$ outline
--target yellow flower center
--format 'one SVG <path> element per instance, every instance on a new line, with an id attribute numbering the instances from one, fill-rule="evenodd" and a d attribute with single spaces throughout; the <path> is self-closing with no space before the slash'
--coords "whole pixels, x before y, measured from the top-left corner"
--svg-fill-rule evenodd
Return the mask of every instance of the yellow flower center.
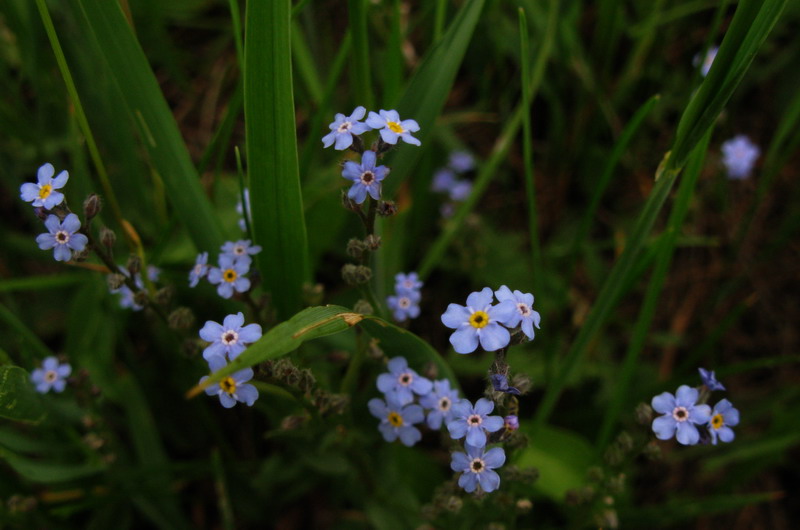
<path id="1" fill-rule="evenodd" d="M 476 311 L 470 316 L 469 321 L 470 325 L 478 329 L 485 327 L 489 322 L 489 317 L 487 313 L 483 311 Z"/>
<path id="2" fill-rule="evenodd" d="M 223 275 L 223 279 L 227 282 L 234 282 L 237 278 L 237 274 L 235 270 L 231 269 L 228 269 L 224 271 Z"/>
<path id="3" fill-rule="evenodd" d="M 387 123 L 387 127 L 392 131 L 398 134 L 403 134 L 401 133 L 405 132 L 403 128 L 400 123 L 388 121 Z"/>
<path id="4" fill-rule="evenodd" d="M 720 414 L 716 414 L 716 415 L 712 417 L 711 423 L 712 427 L 716 430 L 720 429 L 724 424 L 724 420 L 722 415 Z"/>
<path id="5" fill-rule="evenodd" d="M 52 192 L 52 185 L 48 184 L 41 186 L 40 190 L 39 191 L 39 198 L 44 199 L 46 199 Z"/>
<path id="6" fill-rule="evenodd" d="M 404 423 L 402 418 L 400 414 L 396 412 L 390 412 L 387 419 L 390 424 L 394 427 L 401 427 Z"/>
<path id="7" fill-rule="evenodd" d="M 229 394 L 233 394 L 236 389 L 236 384 L 232 377 L 227 377 L 220 382 L 220 386 L 223 391 Z"/>

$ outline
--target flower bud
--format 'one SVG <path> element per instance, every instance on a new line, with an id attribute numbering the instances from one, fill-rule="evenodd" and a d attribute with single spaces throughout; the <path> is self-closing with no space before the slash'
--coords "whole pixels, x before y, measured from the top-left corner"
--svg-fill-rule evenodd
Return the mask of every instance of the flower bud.
<path id="1" fill-rule="evenodd" d="M 515 431 L 519 429 L 519 421 L 518 416 L 514 415 L 509 415 L 504 418 L 504 426 L 506 430 L 511 431 Z"/>
<path id="2" fill-rule="evenodd" d="M 126 268 L 131 275 L 131 277 L 135 277 L 141 270 L 141 264 L 142 266 L 141 259 L 136 255 L 131 254 L 126 265 Z"/>
<path id="3" fill-rule="evenodd" d="M 114 232 L 110 229 L 106 227 L 103 227 L 100 232 L 100 241 L 105 247 L 110 248 L 114 245 L 116 240 L 116 236 Z"/>
<path id="4" fill-rule="evenodd" d="M 297 415 L 291 415 L 284 418 L 281 422 L 280 428 L 285 431 L 296 430 L 302 427 L 306 423 L 307 419 L 306 417 Z"/>
<path id="5" fill-rule="evenodd" d="M 389 217 L 396 214 L 398 210 L 396 204 L 392 201 L 380 201 L 378 205 L 377 210 L 378 215 L 385 217 Z"/>
<path id="6" fill-rule="evenodd" d="M 360 259 L 362 256 L 367 246 L 359 239 L 354 238 L 349 240 L 346 249 L 347 254 L 351 257 L 355 259 Z"/>
<path id="7" fill-rule="evenodd" d="M 117 273 L 112 273 L 107 276 L 107 282 L 108 286 L 111 291 L 115 291 L 122 287 L 125 283 L 126 279 L 124 275 Z"/>
<path id="8" fill-rule="evenodd" d="M 653 411 L 650 405 L 646 403 L 642 402 L 638 404 L 635 410 L 635 414 L 637 422 L 642 425 L 650 426 L 653 418 Z"/>
<path id="9" fill-rule="evenodd" d="M 168 305 L 175 293 L 175 289 L 172 285 L 161 288 L 154 294 L 154 299 L 157 304 L 164 306 Z"/>
<path id="10" fill-rule="evenodd" d="M 196 318 L 190 308 L 184 307 L 178 307 L 168 315 L 168 323 L 170 328 L 178 330 L 191 328 Z"/>
<path id="11" fill-rule="evenodd" d="M 368 282 L 371 278 L 372 273 L 370 268 L 362 265 L 347 264 L 342 267 L 342 278 L 350 285 L 360 285 Z"/>
<path id="12" fill-rule="evenodd" d="M 373 234 L 370 234 L 365 238 L 364 243 L 370 250 L 374 251 L 380 248 L 382 242 L 380 237 Z"/>
<path id="13" fill-rule="evenodd" d="M 371 304 L 365 300 L 359 299 L 355 304 L 353 310 L 357 313 L 364 315 L 368 315 L 373 313 L 373 308 Z"/>
<path id="14" fill-rule="evenodd" d="M 133 298 L 135 303 L 140 306 L 147 306 L 149 301 L 147 292 L 143 291 L 136 291 Z"/>
<path id="15" fill-rule="evenodd" d="M 85 200 L 83 204 L 83 210 L 85 218 L 87 223 L 99 213 L 101 208 L 101 203 L 100 198 L 97 194 L 91 193 Z"/>

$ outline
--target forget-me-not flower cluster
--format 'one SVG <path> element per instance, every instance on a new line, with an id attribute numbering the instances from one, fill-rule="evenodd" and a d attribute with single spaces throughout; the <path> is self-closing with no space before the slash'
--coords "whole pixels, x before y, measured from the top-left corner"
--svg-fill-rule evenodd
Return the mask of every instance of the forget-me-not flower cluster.
<path id="1" fill-rule="evenodd" d="M 473 170 L 475 166 L 474 159 L 470 153 L 463 151 L 457 151 L 450 154 L 448 165 L 440 169 L 435 172 L 431 186 L 432 191 L 447 194 L 450 202 L 445 203 L 442 208 L 442 213 L 443 217 L 450 217 L 454 211 L 456 203 L 462 202 L 468 198 L 472 190 L 472 182 L 466 179 L 462 179 L 456 176 Z"/>
<path id="2" fill-rule="evenodd" d="M 417 273 L 412 272 L 407 274 L 400 273 L 395 276 L 395 294 L 391 296 L 387 297 L 387 305 L 392 312 L 394 320 L 401 322 L 411 319 L 416 318 L 420 313 L 419 303 L 421 299 L 421 289 L 423 282 L 419 280 Z"/>
<path id="3" fill-rule="evenodd" d="M 189 274 L 189 287 L 195 287 L 204 276 L 213 285 L 217 285 L 217 293 L 224 298 L 231 298 L 235 292 L 242 293 L 250 289 L 251 281 L 245 275 L 249 273 L 252 262 L 252 257 L 262 250 L 260 246 L 252 244 L 250 240 L 239 240 L 225 242 L 221 247 L 217 267 L 208 265 L 208 252 L 201 253 L 197 256 L 195 264 Z"/>
<path id="4" fill-rule="evenodd" d="M 530 293 L 512 292 L 504 285 L 498 290 L 493 293 L 500 303 L 495 304 L 492 290 L 487 287 L 480 291 L 471 293 L 468 297 L 466 305 L 450 304 L 440 319 L 444 325 L 455 330 L 450 337 L 450 341 L 457 353 L 466 354 L 475 351 L 479 344 L 485 351 L 495 351 L 507 346 L 510 341 L 510 330 L 519 326 L 524 334 L 530 339 L 534 337 L 533 327 L 539 328 L 540 314 L 532 309 L 533 297 Z"/>
<path id="5" fill-rule="evenodd" d="M 321 139 L 325 148 L 332 146 L 337 150 L 345 150 L 353 145 L 355 138 L 370 130 L 378 130 L 382 141 L 394 146 L 399 140 L 417 146 L 421 145 L 420 141 L 410 134 L 420 130 L 418 123 L 412 119 L 402 120 L 396 110 L 381 110 L 377 113 L 370 111 L 365 122 L 361 122 L 367 112 L 363 106 L 357 106 L 349 116 L 337 113 L 333 122 L 329 124 L 330 132 Z"/>
<path id="6" fill-rule="evenodd" d="M 704 403 L 697 403 L 700 399 L 705 400 L 712 391 L 726 389 L 715 377 L 714 372 L 700 368 L 699 370 L 703 383 L 703 393 L 686 385 L 680 386 L 675 395 L 665 392 L 654 397 L 651 403 L 654 410 L 662 415 L 653 420 L 652 428 L 658 439 L 665 440 L 675 437 L 681 445 L 691 445 L 710 442 L 716 446 L 718 440 L 729 443 L 735 438 L 735 434 L 731 428 L 739 424 L 739 411 L 726 399 L 722 399 L 712 408 Z M 705 428 L 700 432 L 699 427 Z"/>

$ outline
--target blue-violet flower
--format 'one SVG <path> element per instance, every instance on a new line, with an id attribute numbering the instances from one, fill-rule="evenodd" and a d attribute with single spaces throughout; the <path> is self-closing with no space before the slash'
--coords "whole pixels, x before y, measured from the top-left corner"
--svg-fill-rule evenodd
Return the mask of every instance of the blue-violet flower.
<path id="1" fill-rule="evenodd" d="M 455 171 L 459 173 L 464 173 L 472 170 L 475 166 L 473 156 L 469 153 L 465 151 L 455 151 L 450 154 L 449 159 L 449 166 Z"/>
<path id="2" fill-rule="evenodd" d="M 520 395 L 521 393 L 518 388 L 509 386 L 508 377 L 502 374 L 496 373 L 490 376 L 490 380 L 495 391 L 506 393 L 514 395 Z"/>
<path id="3" fill-rule="evenodd" d="M 249 289 L 251 284 L 249 279 L 243 276 L 249 271 L 250 264 L 250 260 L 236 260 L 230 256 L 224 254 L 219 256 L 218 263 L 219 267 L 211 267 L 208 273 L 208 281 L 213 284 L 218 284 L 217 291 L 220 296 L 224 298 L 231 298 L 234 291 L 239 292 L 244 292 Z"/>
<path id="4" fill-rule="evenodd" d="M 249 263 L 253 262 L 250 256 L 258 254 L 262 249 L 262 247 L 258 245 L 251 245 L 251 240 L 238 240 L 237 242 L 229 241 L 222 245 L 221 249 L 222 255 L 226 255 L 230 256 L 236 260 L 244 261 Z"/>
<path id="5" fill-rule="evenodd" d="M 223 407 L 227 408 L 231 408 L 238 402 L 244 403 L 248 406 L 252 406 L 259 396 L 258 390 L 251 384 L 246 383 L 254 377 L 254 371 L 248 367 L 225 377 L 218 383 L 211 385 L 205 389 L 206 394 L 210 396 L 217 395 Z M 209 367 L 212 372 L 217 372 L 223 368 L 228 364 L 224 357 L 217 355 L 208 360 Z M 200 380 L 201 383 L 208 379 L 208 376 L 203 376 Z"/>
<path id="6" fill-rule="evenodd" d="M 521 324 L 522 331 L 527 336 L 529 340 L 533 340 L 534 336 L 534 326 L 538 329 L 540 326 L 540 314 L 531 308 L 534 302 L 533 294 L 527 293 L 523 293 L 518 290 L 512 291 L 504 285 L 494 293 L 499 302 L 511 301 L 514 304 L 515 310 L 510 318 L 502 323 L 510 328 L 514 328 Z"/>
<path id="7" fill-rule="evenodd" d="M 657 437 L 662 440 L 666 440 L 675 436 L 678 442 L 684 445 L 693 445 L 698 443 L 700 436 L 695 425 L 702 425 L 709 421 L 711 409 L 707 404 L 696 404 L 699 395 L 698 390 L 682 384 L 678 389 L 675 396 L 667 391 L 652 398 L 651 404 L 654 410 L 663 415 L 653 419 L 652 428 Z"/>
<path id="8" fill-rule="evenodd" d="M 711 371 L 706 370 L 702 367 L 698 368 L 703 383 L 710 391 L 721 390 L 723 391 L 727 389 L 715 378 L 715 374 L 713 370 Z"/>
<path id="9" fill-rule="evenodd" d="M 60 364 L 56 357 L 50 356 L 43 360 L 41 368 L 37 368 L 31 373 L 30 378 L 31 382 L 35 385 L 36 391 L 40 393 L 46 393 L 51 389 L 58 393 L 64 390 L 66 383 L 66 378 L 71 374 L 71 367 L 68 363 Z"/>
<path id="10" fill-rule="evenodd" d="M 83 251 L 89 239 L 84 235 L 76 232 L 80 229 L 81 225 L 79 218 L 76 214 L 70 213 L 61 222 L 56 215 L 49 215 L 44 223 L 49 233 L 40 234 L 36 239 L 40 249 L 45 250 L 54 248 L 54 259 L 57 261 L 69 261 L 72 256 L 72 251 Z"/>
<path id="11" fill-rule="evenodd" d="M 30 183 L 25 183 L 20 186 L 20 197 L 27 202 L 32 202 L 33 207 L 43 207 L 48 210 L 61 203 L 64 199 L 63 193 L 54 190 L 63 188 L 67 182 L 69 177 L 66 170 L 61 171 L 54 179 L 54 168 L 50 163 L 46 163 L 39 168 L 37 174 L 38 184 Z"/>
<path id="12" fill-rule="evenodd" d="M 378 428 L 385 440 L 391 442 L 399 438 L 403 444 L 410 447 L 421 439 L 421 431 L 412 425 L 422 422 L 424 418 L 423 409 L 418 405 L 413 404 L 404 406 L 398 402 L 391 396 L 387 396 L 387 401 L 377 398 L 371 399 L 368 403 L 368 407 L 371 414 L 381 420 Z"/>
<path id="13" fill-rule="evenodd" d="M 427 416 L 427 425 L 432 429 L 440 429 L 443 421 L 445 425 L 453 419 L 453 406 L 458 400 L 458 390 L 450 388 L 450 381 L 446 379 L 434 381 L 433 390 L 420 398 L 420 404 L 425 408 L 430 410 Z"/>
<path id="14" fill-rule="evenodd" d="M 433 386 L 430 380 L 419 375 L 413 370 L 409 368 L 405 357 L 395 357 L 388 362 L 389 373 L 379 374 L 377 381 L 377 388 L 389 398 L 397 401 L 401 406 L 412 402 L 415 394 L 422 396 L 429 393 Z"/>
<path id="15" fill-rule="evenodd" d="M 225 316 L 222 325 L 213 321 L 207 321 L 204 326 L 199 332 L 200 337 L 204 340 L 212 343 L 203 351 L 203 357 L 208 361 L 214 356 L 227 356 L 229 360 L 233 360 L 245 350 L 247 344 L 255 342 L 262 337 L 262 327 L 257 324 L 251 324 L 244 326 L 244 317 L 242 312 Z"/>
<path id="16" fill-rule="evenodd" d="M 363 106 L 357 106 L 349 117 L 337 112 L 334 120 L 329 126 L 330 132 L 322 138 L 323 143 L 325 148 L 334 145 L 335 150 L 344 150 L 350 147 L 353 142 L 353 134 L 359 135 L 371 129 L 367 124 L 358 121 L 364 117 L 366 110 Z"/>
<path id="17" fill-rule="evenodd" d="M 468 296 L 466 307 L 451 303 L 441 318 L 442 323 L 449 328 L 456 329 L 451 335 L 449 340 L 457 353 L 466 354 L 475 351 L 479 344 L 487 351 L 495 351 L 508 345 L 510 338 L 509 330 L 499 324 L 510 320 L 517 310 L 513 302 L 508 300 L 492 307 L 493 298 L 491 289 L 487 287 L 481 291 L 472 293 Z"/>
<path id="18" fill-rule="evenodd" d="M 493 470 L 502 466 L 505 462 L 505 454 L 503 448 L 497 447 L 485 451 L 482 447 L 475 447 L 468 444 L 465 447 L 466 453 L 460 452 L 452 453 L 451 470 L 462 473 L 458 481 L 459 486 L 469 493 L 475 491 L 478 485 L 487 493 L 494 491 L 500 486 L 500 476 Z"/>
<path id="19" fill-rule="evenodd" d="M 399 293 L 402 289 L 406 291 L 419 290 L 423 286 L 423 282 L 419 280 L 418 274 L 415 272 L 411 272 L 407 274 L 401 273 L 395 274 L 395 288 Z"/>
<path id="20" fill-rule="evenodd" d="M 756 145 L 745 135 L 738 135 L 733 138 L 723 143 L 721 149 L 723 156 L 722 162 L 726 168 L 729 179 L 738 180 L 742 180 L 749 177 L 754 166 L 755 162 L 760 155 L 760 148 Z"/>
<path id="21" fill-rule="evenodd" d="M 504 424 L 503 418 L 499 416 L 488 416 L 494 410 L 494 402 L 481 397 L 474 406 L 466 399 L 460 401 L 453 405 L 453 420 L 446 424 L 451 437 L 456 440 L 466 436 L 466 444 L 479 448 L 485 447 L 487 440 L 486 432 L 493 433 L 503 428 Z"/>
<path id="22" fill-rule="evenodd" d="M 739 424 L 739 412 L 727 399 L 723 399 L 715 405 L 708 423 L 708 427 L 712 438 L 712 444 L 716 445 L 718 439 L 724 442 L 731 442 L 735 437 L 735 432 L 730 428 Z"/>
<path id="23" fill-rule="evenodd" d="M 380 199 L 381 185 L 381 181 L 389 174 L 389 169 L 385 166 L 375 166 L 376 162 L 376 153 L 371 150 L 366 150 L 362 155 L 362 162 L 360 165 L 352 161 L 346 161 L 343 167 L 342 176 L 347 179 L 354 182 L 348 192 L 348 197 L 358 204 L 363 203 L 366 198 L 367 192 L 375 200 Z"/>
<path id="24" fill-rule="evenodd" d="M 388 144 L 395 145 L 400 138 L 406 143 L 418 146 L 422 143 L 416 138 L 409 133 L 419 131 L 420 127 L 415 120 L 400 120 L 399 113 L 395 110 L 380 110 L 379 113 L 370 112 L 366 122 L 367 125 L 373 129 L 379 130 L 382 140 Z"/>
<path id="25" fill-rule="evenodd" d="M 208 256 L 208 252 L 204 252 L 197 255 L 195 264 L 189 274 L 189 283 L 190 287 L 195 287 L 203 277 L 205 277 L 208 271 L 209 267 L 207 264 Z"/>
<path id="26" fill-rule="evenodd" d="M 412 290 L 408 291 L 402 290 L 398 290 L 397 294 L 392 296 L 387 297 L 387 304 L 389 308 L 393 313 L 393 318 L 398 322 L 403 322 L 409 319 L 416 318 L 420 313 L 419 303 L 422 295 L 417 291 Z"/>

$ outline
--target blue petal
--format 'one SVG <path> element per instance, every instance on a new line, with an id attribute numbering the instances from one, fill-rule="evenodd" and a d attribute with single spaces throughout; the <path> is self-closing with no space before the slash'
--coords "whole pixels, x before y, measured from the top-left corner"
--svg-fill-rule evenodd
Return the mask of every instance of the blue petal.
<path id="1" fill-rule="evenodd" d="M 478 334 L 475 329 L 468 326 L 464 326 L 452 333 L 449 340 L 457 353 L 464 354 L 470 353 L 476 350 L 478 345 Z"/>
<path id="2" fill-rule="evenodd" d="M 372 398 L 368 403 L 368 408 L 371 414 L 376 417 L 383 420 L 387 417 L 389 411 L 384 401 L 378 398 Z"/>
<path id="3" fill-rule="evenodd" d="M 41 234 L 37 236 L 35 241 L 38 245 L 40 249 L 45 250 L 53 248 L 56 244 L 55 236 L 49 233 L 44 233 L 46 234 Z"/>
<path id="4" fill-rule="evenodd" d="M 496 351 L 508 345 L 510 341 L 510 335 L 507 329 L 495 323 L 491 323 L 479 331 L 480 345 L 487 351 Z"/>
<path id="5" fill-rule="evenodd" d="M 726 443 L 731 442 L 735 438 L 735 434 L 733 430 L 729 427 L 725 425 L 719 429 L 717 433 L 719 437 L 719 439 Z"/>
<path id="6" fill-rule="evenodd" d="M 219 398 L 221 403 L 223 407 L 228 408 L 232 408 L 237 402 L 235 399 L 225 392 L 219 392 Z"/>
<path id="7" fill-rule="evenodd" d="M 666 440 L 672 438 L 675 432 L 677 422 L 669 415 L 664 415 L 654 419 L 652 425 L 652 429 L 656 435 L 656 437 L 662 440 Z"/>
<path id="8" fill-rule="evenodd" d="M 481 398 L 477 400 L 477 401 L 473 409 L 475 413 L 483 417 L 487 415 L 493 411 L 494 407 L 494 403 L 486 398 Z"/>
<path id="9" fill-rule="evenodd" d="M 463 438 L 467 433 L 467 423 L 462 419 L 457 419 L 448 423 L 447 426 L 448 431 L 451 437 L 456 440 Z"/>
<path id="10" fill-rule="evenodd" d="M 676 403 L 678 406 L 689 407 L 694 405 L 697 401 L 699 395 L 698 390 L 687 385 L 681 385 L 678 389 L 676 393 Z"/>
<path id="11" fill-rule="evenodd" d="M 463 488 L 466 492 L 471 493 L 477 488 L 478 480 L 476 474 L 470 471 L 466 471 L 460 476 L 458 481 L 458 485 Z"/>
<path id="12" fill-rule="evenodd" d="M 412 390 L 416 393 L 420 395 L 424 395 L 429 393 L 432 389 L 433 385 L 431 381 L 425 378 L 420 376 L 416 376 L 412 382 L 410 386 Z"/>
<path id="13" fill-rule="evenodd" d="M 229 330 L 238 331 L 244 323 L 244 316 L 242 312 L 239 312 L 235 314 L 229 314 L 224 318 L 222 326 L 225 330 Z"/>
<path id="14" fill-rule="evenodd" d="M 79 252 L 83 251 L 88 243 L 88 237 L 82 234 L 78 233 L 76 234 L 72 234 L 68 243 L 67 242 L 67 246 L 73 250 Z"/>
<path id="15" fill-rule="evenodd" d="M 466 434 L 466 438 L 465 442 L 470 445 L 479 448 L 485 447 L 487 439 L 486 433 L 479 427 L 469 427 Z"/>
<path id="16" fill-rule="evenodd" d="M 478 480 L 482 489 L 488 493 L 496 490 L 499 486 L 500 482 L 500 478 L 498 474 L 490 469 L 487 469 L 482 472 L 478 474 Z"/>
<path id="17" fill-rule="evenodd" d="M 468 322 L 470 317 L 471 313 L 465 306 L 450 303 L 445 313 L 441 315 L 441 320 L 444 325 L 449 328 L 455 329 L 463 324 Z"/>
<path id="18" fill-rule="evenodd" d="M 386 442 L 391 442 L 397 439 L 397 429 L 393 427 L 389 424 L 383 421 L 378 427 L 378 429 L 381 433 Z"/>
<path id="19" fill-rule="evenodd" d="M 464 471 L 468 471 L 470 467 L 470 460 L 466 454 L 462 452 L 454 452 L 451 456 L 451 462 L 450 466 L 452 470 L 457 472 Z"/>
<path id="20" fill-rule="evenodd" d="M 414 424 L 421 423 L 424 419 L 424 412 L 422 408 L 418 405 L 408 405 L 401 413 L 405 424 Z"/>
<path id="21" fill-rule="evenodd" d="M 54 252 L 54 259 L 57 261 L 69 261 L 71 258 L 71 252 L 67 246 L 62 244 L 60 244 L 55 247 Z"/>
<path id="22" fill-rule="evenodd" d="M 672 413 L 676 406 L 675 399 L 671 393 L 667 392 L 664 392 L 652 398 L 651 403 L 652 408 L 657 412 L 663 414 Z"/>
<path id="23" fill-rule="evenodd" d="M 221 336 L 225 329 L 223 326 L 216 322 L 208 320 L 204 325 L 199 332 L 199 336 L 204 340 L 208 342 L 213 342 L 221 340 Z"/>
<path id="24" fill-rule="evenodd" d="M 431 410 L 427 417 L 427 423 L 428 427 L 434 430 L 440 430 L 443 419 L 443 415 L 440 411 L 436 410 Z"/>
<path id="25" fill-rule="evenodd" d="M 500 467 L 505 463 L 506 457 L 504 450 L 500 447 L 495 447 L 486 452 L 483 458 L 486 467 L 492 469 Z"/>
<path id="26" fill-rule="evenodd" d="M 239 341 L 243 343 L 251 343 L 255 342 L 261 338 L 262 334 L 262 327 L 258 324 L 249 324 L 249 325 L 242 327 L 239 333 Z"/>
<path id="27" fill-rule="evenodd" d="M 504 427 L 504 419 L 499 416 L 487 416 L 483 421 L 482 425 L 485 430 L 489 432 L 496 432 Z"/>
<path id="28" fill-rule="evenodd" d="M 483 310 L 492 304 L 493 298 L 493 294 L 490 288 L 486 287 L 478 292 L 474 292 L 469 295 L 467 299 L 467 306 L 473 310 Z"/>
<path id="29" fill-rule="evenodd" d="M 353 141 L 352 133 L 351 135 L 348 131 L 347 133 L 337 133 L 336 141 L 334 146 L 335 150 L 344 150 L 348 148 L 352 145 Z"/>
<path id="30" fill-rule="evenodd" d="M 684 445 L 694 445 L 698 443 L 699 439 L 699 433 L 696 427 L 691 423 L 687 421 L 677 423 L 677 431 L 676 438 L 678 442 Z"/>
<path id="31" fill-rule="evenodd" d="M 71 234 L 75 233 L 81 227 L 81 223 L 77 215 L 73 213 L 69 213 L 64 219 L 61 226 L 65 230 Z"/>
<path id="32" fill-rule="evenodd" d="M 237 388 L 237 396 L 241 402 L 245 403 L 248 406 L 252 406 L 254 402 L 258 399 L 259 395 L 258 390 L 252 385 L 248 384 L 244 384 Z"/>
<path id="33" fill-rule="evenodd" d="M 412 446 L 421 439 L 421 432 L 417 428 L 409 426 L 399 428 L 399 436 L 402 443 L 407 446 Z"/>

